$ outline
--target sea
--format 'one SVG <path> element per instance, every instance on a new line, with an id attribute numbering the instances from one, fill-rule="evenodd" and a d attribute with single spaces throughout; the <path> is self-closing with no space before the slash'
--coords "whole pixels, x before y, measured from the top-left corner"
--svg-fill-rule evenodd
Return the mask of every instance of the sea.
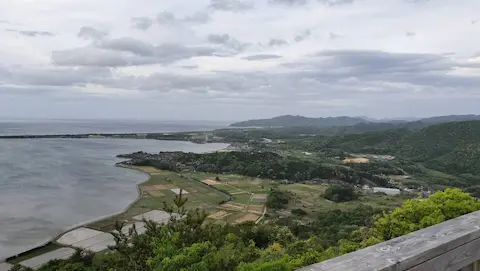
<path id="1" fill-rule="evenodd" d="M 0 139 L 0 259 L 4 259 L 43 244 L 70 227 L 124 210 L 137 196 L 136 184 L 147 180 L 147 174 L 114 166 L 119 160 L 116 155 L 139 151 L 154 152 L 164 151 L 209 152 L 225 148 L 227 144 L 214 143 L 210 144 L 195 144 L 190 142 L 137 139 L 107 139 L 94 138 L 90 139 Z M 154 132 L 199 131 L 225 127 L 224 123 L 202 122 L 119 121 L 61 120 L 23 121 L 9 120 L 0 122 L 0 135 L 64 134 L 87 133 L 131 133 Z"/>

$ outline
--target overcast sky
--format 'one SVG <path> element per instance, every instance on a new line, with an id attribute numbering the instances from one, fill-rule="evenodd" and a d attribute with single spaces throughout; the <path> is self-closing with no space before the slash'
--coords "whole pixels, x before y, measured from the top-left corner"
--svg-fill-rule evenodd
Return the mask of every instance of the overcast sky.
<path id="1" fill-rule="evenodd" d="M 238 120 L 292 114 L 320 117 L 345 115 L 384 118 L 480 113 L 480 0 L 177 0 L 0 0 L 0 118 L 104 118 Z"/>

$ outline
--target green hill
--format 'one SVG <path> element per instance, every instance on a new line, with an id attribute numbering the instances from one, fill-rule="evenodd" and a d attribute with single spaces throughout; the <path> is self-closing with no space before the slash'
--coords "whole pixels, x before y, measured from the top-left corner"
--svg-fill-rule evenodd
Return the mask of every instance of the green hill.
<path id="1" fill-rule="evenodd" d="M 434 159 L 447 154 L 457 149 L 465 148 L 468 145 L 480 143 L 480 121 L 465 121 L 463 122 L 452 122 L 429 126 L 415 133 L 410 134 L 404 138 L 399 144 L 399 153 L 416 159 L 422 161 Z"/>
<path id="2" fill-rule="evenodd" d="M 323 127 L 342 126 L 348 126 L 355 125 L 361 123 L 370 123 L 366 120 L 361 118 L 343 116 L 343 117 L 312 118 L 310 118 L 301 116 L 285 115 L 267 119 L 263 119 L 251 120 L 234 123 L 229 126 L 234 127 L 282 127 L 305 126 Z"/>
<path id="3" fill-rule="evenodd" d="M 452 122 L 432 125 L 416 131 L 412 131 L 404 129 L 391 130 L 333 137 L 325 146 L 329 148 L 340 149 L 357 153 L 366 153 L 391 154 L 417 162 L 423 163 L 431 168 L 453 174 L 460 174 L 465 173 L 480 174 L 480 121 L 463 121 L 459 122 Z"/>
<path id="4" fill-rule="evenodd" d="M 401 128 L 414 130 L 422 128 L 430 125 L 451 122 L 480 120 L 480 115 L 456 115 L 440 116 L 425 118 L 415 121 L 393 120 L 376 120 L 363 117 L 351 117 L 345 116 L 337 117 L 315 118 L 304 117 L 304 116 L 285 115 L 267 119 L 259 119 L 237 122 L 230 125 L 232 127 L 299 127 L 303 126 L 322 127 L 331 127 L 356 126 L 350 129 L 358 130 L 360 132 L 365 132 L 383 130 L 387 128 Z"/>
<path id="5" fill-rule="evenodd" d="M 419 120 L 420 122 L 429 123 L 441 123 L 457 121 L 465 121 L 480 120 L 480 115 L 475 115 L 472 114 L 468 115 L 455 115 L 439 116 L 427 118 L 424 118 Z"/>

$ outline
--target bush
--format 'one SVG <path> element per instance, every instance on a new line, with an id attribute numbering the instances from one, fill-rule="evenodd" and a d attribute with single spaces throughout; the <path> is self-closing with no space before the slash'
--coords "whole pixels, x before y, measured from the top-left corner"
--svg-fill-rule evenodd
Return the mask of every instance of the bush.
<path id="1" fill-rule="evenodd" d="M 292 214 L 300 216 L 304 216 L 308 213 L 302 209 L 293 209 L 291 212 Z"/>
<path id="2" fill-rule="evenodd" d="M 330 187 L 325 191 L 324 198 L 336 202 L 344 202 L 351 201 L 357 199 L 357 195 L 356 195 L 354 190 L 353 187 L 349 186 L 342 186 L 336 185 Z"/>
<path id="3" fill-rule="evenodd" d="M 294 195 L 292 192 L 288 191 L 283 191 L 276 189 L 272 189 L 274 190 L 271 190 L 267 197 L 267 199 L 266 206 L 270 208 L 277 209 L 281 209 L 285 207 L 289 202 L 289 201 L 293 199 Z"/>

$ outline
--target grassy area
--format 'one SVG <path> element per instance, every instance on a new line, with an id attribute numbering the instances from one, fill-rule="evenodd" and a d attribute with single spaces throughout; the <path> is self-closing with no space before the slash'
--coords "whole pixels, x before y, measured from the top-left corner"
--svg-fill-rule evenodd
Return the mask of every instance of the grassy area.
<path id="1" fill-rule="evenodd" d="M 295 200 L 290 201 L 286 210 L 281 210 L 277 211 L 269 209 L 268 213 L 273 217 L 289 215 L 289 212 L 294 209 L 302 209 L 307 212 L 306 219 L 314 219 L 318 213 L 337 209 L 342 210 L 350 210 L 356 208 L 361 204 L 371 206 L 377 209 L 392 209 L 401 205 L 401 203 L 408 198 L 401 196 L 390 196 L 374 194 L 364 195 L 360 196 L 357 200 L 348 202 L 338 203 L 333 202 L 322 197 L 323 193 L 329 187 L 325 185 L 314 185 L 300 184 L 281 184 L 277 187 L 281 190 L 293 192 L 296 196 Z"/>
<path id="2" fill-rule="evenodd" d="M 138 167 L 137 169 L 147 172 L 151 175 L 150 179 L 139 186 L 141 191 L 141 197 L 123 214 L 92 223 L 88 225 L 91 228 L 103 231 L 113 230 L 115 220 L 131 220 L 133 216 L 156 209 L 161 211 L 164 207 L 164 203 L 171 204 L 177 194 L 171 189 L 182 189 L 189 193 L 183 195 L 189 199 L 185 206 L 188 209 L 202 208 L 208 211 L 213 209 L 221 202 L 227 199 L 226 195 L 212 188 L 207 185 L 197 181 L 197 177 L 190 173 L 186 174 L 159 170 L 149 167 Z"/>
<path id="3" fill-rule="evenodd" d="M 240 194 L 236 195 L 233 195 L 233 202 L 244 204 L 248 205 L 250 202 L 251 198 L 251 194 Z"/>

